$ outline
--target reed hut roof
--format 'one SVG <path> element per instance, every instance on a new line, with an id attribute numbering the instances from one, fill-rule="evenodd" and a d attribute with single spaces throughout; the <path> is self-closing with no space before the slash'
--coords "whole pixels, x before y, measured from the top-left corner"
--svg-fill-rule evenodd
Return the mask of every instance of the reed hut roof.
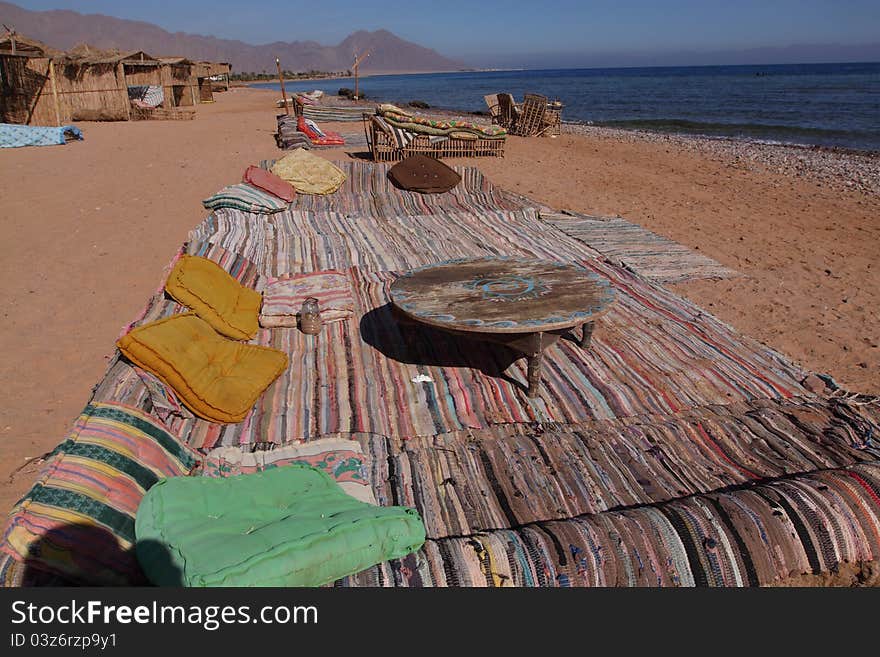
<path id="1" fill-rule="evenodd" d="M 179 56 L 173 57 L 158 57 L 159 62 L 163 64 L 182 65 L 194 65 L 195 62 L 187 58 Z"/>
<path id="2" fill-rule="evenodd" d="M 11 34 L 7 32 L 0 39 L 0 54 L 13 54 L 29 57 L 36 57 L 55 56 L 61 53 L 42 42 L 17 34 Z M 14 54 L 13 52 L 13 40 L 14 42 Z"/>
<path id="3" fill-rule="evenodd" d="M 127 64 L 136 64 L 157 65 L 160 60 L 142 51 L 123 51 L 116 49 L 101 49 L 85 44 L 79 44 L 63 55 L 63 58 L 76 63 L 89 64 L 119 63 L 121 61 Z"/>

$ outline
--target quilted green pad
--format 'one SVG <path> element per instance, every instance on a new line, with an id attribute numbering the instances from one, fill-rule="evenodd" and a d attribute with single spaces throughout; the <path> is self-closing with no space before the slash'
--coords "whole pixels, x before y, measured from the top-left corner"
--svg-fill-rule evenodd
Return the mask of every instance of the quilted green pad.
<path id="1" fill-rule="evenodd" d="M 148 578 L 159 586 L 319 586 L 392 558 L 399 558 L 419 549 L 425 540 L 425 528 L 416 510 L 402 507 L 380 507 L 361 502 L 345 493 L 326 473 L 304 465 L 296 464 L 256 473 L 218 479 L 199 477 L 175 477 L 162 480 L 150 489 L 138 508 L 135 527 L 138 559 Z"/>

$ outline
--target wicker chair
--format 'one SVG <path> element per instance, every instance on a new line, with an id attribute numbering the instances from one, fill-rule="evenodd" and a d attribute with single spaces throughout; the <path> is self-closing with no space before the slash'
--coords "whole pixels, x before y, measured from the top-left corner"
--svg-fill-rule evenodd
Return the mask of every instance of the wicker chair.
<path id="1" fill-rule="evenodd" d="M 507 129 L 508 131 L 513 133 L 518 121 L 520 113 L 520 109 L 515 102 L 513 96 L 508 93 L 502 93 L 497 95 L 500 110 L 499 125 Z"/>
<path id="2" fill-rule="evenodd" d="M 428 135 L 419 134 L 405 147 L 399 146 L 391 132 L 378 119 L 376 115 L 364 113 L 363 117 L 366 138 L 373 161 L 380 162 L 396 161 L 415 154 L 421 154 L 439 159 L 449 157 L 504 156 L 505 139 L 465 139 L 451 137 L 441 142 L 431 143 Z"/>
<path id="3" fill-rule="evenodd" d="M 511 133 L 521 136 L 533 136 L 541 133 L 546 128 L 544 119 L 547 107 L 548 101 L 547 97 L 535 94 L 525 94 L 522 107 L 522 111 Z"/>
<path id="4" fill-rule="evenodd" d="M 492 124 L 500 125 L 501 112 L 501 108 L 499 103 L 498 94 L 491 94 L 483 97 L 487 105 Z"/>

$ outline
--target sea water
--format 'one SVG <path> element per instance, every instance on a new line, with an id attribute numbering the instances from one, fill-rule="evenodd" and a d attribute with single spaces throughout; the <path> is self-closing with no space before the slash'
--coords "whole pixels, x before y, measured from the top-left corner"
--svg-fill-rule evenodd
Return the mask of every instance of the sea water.
<path id="1" fill-rule="evenodd" d="M 361 76 L 358 89 L 371 100 L 404 104 L 417 99 L 437 108 L 469 111 L 486 111 L 484 95 L 509 91 L 520 102 L 524 93 L 536 93 L 564 102 L 563 121 L 619 128 L 739 138 L 874 151 L 880 151 L 880 63 L 831 64 L 528 70 Z M 352 78 L 288 82 L 284 83 L 287 91 L 308 91 L 317 88 L 333 95 L 342 87 L 354 88 Z M 280 89 L 277 83 L 262 83 L 253 86 Z"/>

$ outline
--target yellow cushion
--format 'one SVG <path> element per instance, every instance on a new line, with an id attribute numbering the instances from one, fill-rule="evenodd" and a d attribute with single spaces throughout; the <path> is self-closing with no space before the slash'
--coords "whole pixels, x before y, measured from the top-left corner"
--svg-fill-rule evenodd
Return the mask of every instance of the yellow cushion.
<path id="1" fill-rule="evenodd" d="M 216 422 L 233 423 L 242 421 L 268 386 L 287 368 L 288 359 L 285 353 L 269 348 L 236 342 L 221 337 L 208 324 L 193 313 L 186 313 L 159 320 L 134 329 L 117 342 L 118 349 L 133 363 L 154 374 L 173 389 L 184 403 L 199 417 Z"/>
<path id="2" fill-rule="evenodd" d="M 327 194 L 335 192 L 343 183 L 346 179 L 346 174 L 330 162 L 303 149 L 299 148 L 280 159 L 272 166 L 271 172 L 292 184 L 298 193 L 307 194 Z"/>
<path id="3" fill-rule="evenodd" d="M 180 303 L 190 308 L 216 330 L 222 334 L 235 339 L 243 340 L 252 338 L 259 328 L 258 319 L 262 299 L 260 293 L 243 286 L 213 261 L 200 257 L 183 255 L 169 275 L 165 288 L 169 295 Z"/>

